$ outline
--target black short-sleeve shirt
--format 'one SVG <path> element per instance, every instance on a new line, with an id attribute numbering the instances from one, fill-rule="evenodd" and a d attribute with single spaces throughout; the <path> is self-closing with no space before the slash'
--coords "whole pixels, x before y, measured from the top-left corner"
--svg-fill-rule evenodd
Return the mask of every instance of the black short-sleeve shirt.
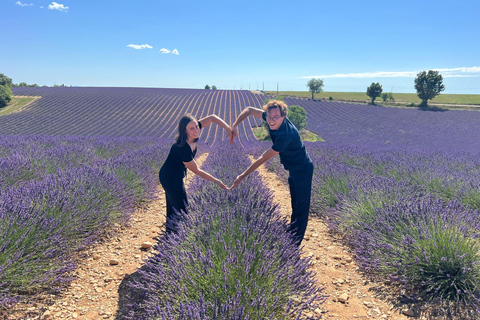
<path id="1" fill-rule="evenodd" d="M 297 129 L 289 119 L 286 116 L 281 126 L 276 130 L 271 130 L 269 127 L 269 133 L 273 143 L 272 150 L 279 152 L 281 162 L 284 166 L 285 169 L 291 172 L 297 172 L 302 170 L 305 164 L 311 162 L 310 158 L 301 139 L 300 135 Z M 263 112 L 262 117 L 265 122 L 266 120 L 266 112 Z"/>
<path id="2" fill-rule="evenodd" d="M 164 170 L 168 169 L 168 173 L 173 177 L 178 177 L 183 178 L 186 174 L 186 167 L 183 162 L 189 162 L 193 160 L 197 152 L 197 149 L 193 150 L 193 151 L 188 143 L 186 143 L 182 146 L 180 146 L 176 143 L 171 147 L 168 155 L 162 167 L 163 171 Z M 202 128 L 201 124 L 202 123 L 198 122 L 200 130 Z"/>

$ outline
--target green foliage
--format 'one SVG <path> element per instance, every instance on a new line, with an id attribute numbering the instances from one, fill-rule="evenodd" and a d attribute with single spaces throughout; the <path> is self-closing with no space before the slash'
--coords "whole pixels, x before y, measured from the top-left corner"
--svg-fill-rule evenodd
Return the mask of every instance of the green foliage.
<path id="1" fill-rule="evenodd" d="M 210 89 L 211 89 L 209 85 L 207 85 L 209 84 L 205 85 L 205 89 L 209 90 Z"/>
<path id="2" fill-rule="evenodd" d="M 213 90 L 217 90 L 217 87 L 214 85 L 212 85 L 211 88 Z"/>
<path id="3" fill-rule="evenodd" d="M 332 101 L 333 99 L 333 97 L 331 96 L 329 96 L 329 100 Z"/>
<path id="4" fill-rule="evenodd" d="M 307 115 L 305 109 L 300 106 L 296 105 L 293 105 L 288 108 L 287 116 L 290 121 L 294 124 L 298 131 L 299 130 L 303 129 L 307 124 L 307 120 L 306 122 Z"/>
<path id="5" fill-rule="evenodd" d="M 323 91 L 324 84 L 322 79 L 318 79 L 312 78 L 307 84 L 307 86 L 312 95 L 312 100 L 314 100 L 314 95 L 315 93 L 319 93 Z"/>
<path id="6" fill-rule="evenodd" d="M 25 82 L 21 82 L 17 84 L 13 84 L 13 87 L 39 87 L 39 85 L 37 84 L 28 84 Z M 46 87 L 45 85 L 44 87 Z"/>
<path id="7" fill-rule="evenodd" d="M 460 232 L 452 228 L 444 230 L 437 230 L 434 238 L 417 241 L 418 245 L 412 254 L 408 254 L 412 259 L 412 266 L 408 273 L 412 283 L 416 285 L 429 295 L 425 294 L 425 298 L 432 301 L 439 299 L 464 304 L 468 304 L 471 298 L 477 290 L 480 279 L 480 269 L 477 263 L 479 258 L 480 245 L 478 240 L 466 237 Z M 414 264 L 413 261 L 419 261 Z"/>
<path id="8" fill-rule="evenodd" d="M 421 105 L 426 106 L 428 101 L 434 98 L 438 95 L 445 90 L 445 86 L 443 83 L 443 78 L 441 74 L 437 71 L 429 70 L 428 73 L 425 71 L 418 73 L 415 79 L 415 87 L 418 96 L 422 101 Z"/>
<path id="9" fill-rule="evenodd" d="M 388 99 L 388 93 L 384 92 L 381 94 L 382 101 L 383 100 L 385 103 Z"/>
<path id="10" fill-rule="evenodd" d="M 12 79 L 2 73 L 0 73 L 0 86 L 5 86 L 9 88 L 11 88 L 13 86 Z"/>
<path id="11" fill-rule="evenodd" d="M 389 92 L 388 95 L 388 97 L 391 102 L 396 100 L 394 98 L 394 97 L 392 92 Z"/>
<path id="12" fill-rule="evenodd" d="M 383 90 L 382 85 L 381 86 L 378 82 L 376 83 L 371 82 L 373 83 L 368 87 L 367 88 L 366 94 L 372 99 L 371 103 L 375 105 L 374 100 L 382 94 Z"/>
<path id="13" fill-rule="evenodd" d="M 11 101 L 13 94 L 10 88 L 10 87 L 4 85 L 0 85 L 0 108 L 6 107 L 9 102 Z"/>

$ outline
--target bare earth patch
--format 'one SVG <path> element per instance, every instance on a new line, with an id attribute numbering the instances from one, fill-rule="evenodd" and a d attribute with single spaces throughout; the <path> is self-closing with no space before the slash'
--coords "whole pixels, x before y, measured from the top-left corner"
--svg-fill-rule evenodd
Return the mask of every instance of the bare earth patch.
<path id="1" fill-rule="evenodd" d="M 34 102 L 41 98 L 41 96 L 13 96 L 13 98 L 9 105 L 4 108 L 0 109 L 0 116 L 3 115 L 20 112 L 22 111 L 28 106 Z"/>

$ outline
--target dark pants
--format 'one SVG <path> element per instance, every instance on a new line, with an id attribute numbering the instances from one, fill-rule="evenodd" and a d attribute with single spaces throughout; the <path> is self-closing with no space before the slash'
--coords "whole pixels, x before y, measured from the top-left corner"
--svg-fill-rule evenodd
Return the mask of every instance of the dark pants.
<path id="1" fill-rule="evenodd" d="M 312 162 L 309 162 L 303 169 L 302 171 L 298 172 L 290 173 L 288 180 L 290 190 L 292 210 L 291 222 L 287 230 L 292 231 L 295 242 L 300 245 L 304 237 L 308 222 L 312 183 L 313 171 L 314 167 Z"/>
<path id="2" fill-rule="evenodd" d="M 187 196 L 185 188 L 182 177 L 175 177 L 168 173 L 168 170 L 163 168 L 160 171 L 159 176 L 160 182 L 165 192 L 166 198 L 166 206 L 167 210 L 166 219 L 166 229 L 167 233 L 171 232 L 175 230 L 175 223 L 178 219 L 178 212 L 182 210 L 186 212 L 186 207 L 188 204 Z"/>

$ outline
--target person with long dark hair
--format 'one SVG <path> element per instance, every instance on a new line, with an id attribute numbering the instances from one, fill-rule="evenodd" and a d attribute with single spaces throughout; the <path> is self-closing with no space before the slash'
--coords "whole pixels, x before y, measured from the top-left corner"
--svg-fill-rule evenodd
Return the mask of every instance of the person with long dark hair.
<path id="1" fill-rule="evenodd" d="M 178 126 L 178 134 L 163 165 L 160 170 L 159 175 L 160 182 L 165 191 L 167 212 L 167 221 L 166 228 L 168 233 L 175 230 L 175 223 L 177 219 L 177 212 L 186 211 L 188 201 L 183 179 L 186 176 L 187 168 L 196 174 L 205 179 L 213 182 L 223 189 L 227 189 L 223 182 L 198 167 L 194 159 L 197 152 L 197 143 L 199 139 L 201 129 L 206 127 L 213 122 L 222 127 L 227 131 L 228 137 L 232 136 L 230 126 L 217 116 L 213 114 L 198 120 L 190 114 L 186 114 L 180 120 Z"/>

